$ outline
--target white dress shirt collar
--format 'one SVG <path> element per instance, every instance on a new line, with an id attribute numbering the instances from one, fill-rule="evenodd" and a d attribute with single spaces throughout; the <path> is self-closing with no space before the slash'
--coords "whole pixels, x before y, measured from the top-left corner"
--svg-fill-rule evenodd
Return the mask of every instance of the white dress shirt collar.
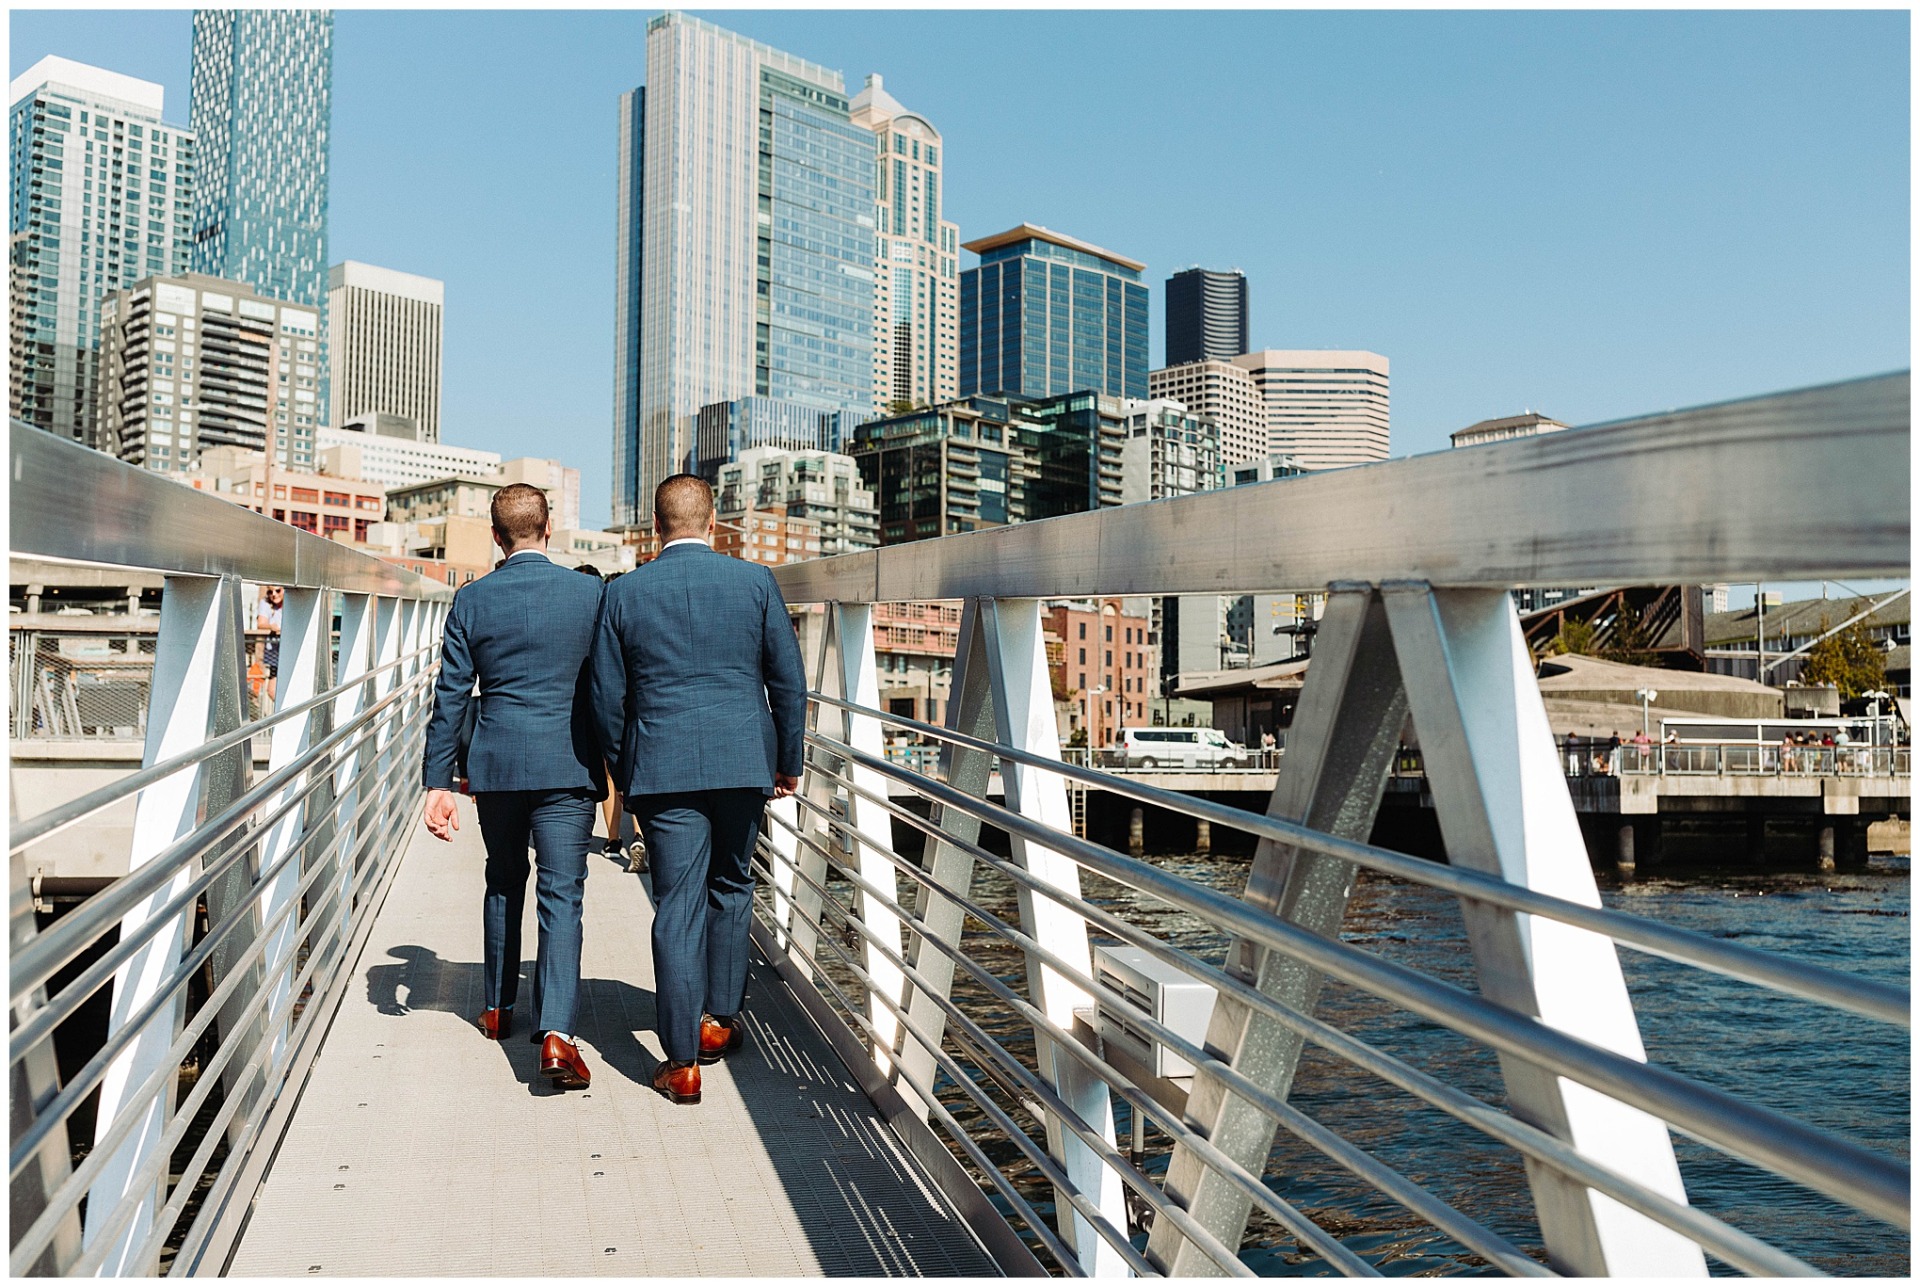
<path id="1" fill-rule="evenodd" d="M 680 545 L 694 544 L 707 547 L 708 543 L 704 537 L 682 537 L 668 542 L 662 548 L 661 553 Z"/>
<path id="2" fill-rule="evenodd" d="M 530 555 L 546 558 L 546 552 L 541 550 L 533 549 L 516 550 L 513 554 L 507 555 L 508 559 Z"/>

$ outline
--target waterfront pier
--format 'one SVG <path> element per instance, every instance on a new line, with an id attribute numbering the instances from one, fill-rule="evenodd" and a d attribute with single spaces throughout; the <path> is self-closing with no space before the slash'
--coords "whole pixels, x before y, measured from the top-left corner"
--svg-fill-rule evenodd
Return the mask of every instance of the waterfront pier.
<path id="1" fill-rule="evenodd" d="M 70 1276 L 407 1273 L 1221 1275 L 1434 1271 L 1650 1277 L 1847 1271 L 1785 1230 L 1818 1218 L 1905 1247 L 1911 1179 L 1892 1098 L 1862 1136 L 1785 1077 L 1751 1095 L 1671 1064 L 1648 1040 L 1623 958 L 1740 989 L 1789 1047 L 1910 1026 L 1906 984 L 1602 906 L 1576 802 L 1508 591 L 1521 585 L 1660 585 L 1908 574 L 1909 380 L 1902 374 L 790 565 L 776 572 L 800 620 L 814 688 L 802 791 L 770 806 L 760 854 L 748 1049 L 697 1109 L 668 1106 L 639 1084 L 652 1059 L 645 880 L 603 860 L 589 878 L 584 1047 L 596 1071 L 590 1093 L 538 1094 L 524 1049 L 477 1036 L 477 847 L 421 839 L 419 764 L 446 588 L 27 428 L 11 435 L 15 555 L 162 578 L 143 704 L 132 727 L 140 762 L 19 792 L 11 828 L 11 1272 Z M 1244 808 L 1145 777 L 1062 760 L 1041 621 L 1048 597 L 1324 592 L 1328 603 L 1286 748 Z M 1075 832 L 1074 794 L 1085 790 L 1257 838 L 1244 889 L 1224 891 Z M 965 603 L 947 722 L 924 726 L 882 708 L 872 605 L 939 598 Z M 1463 927 L 1448 957 L 1424 969 L 1348 921 L 1357 879 L 1416 885 Z M 1369 842 L 1411 721 L 1448 864 Z M 245 584 L 286 586 L 278 693 L 256 708 L 246 685 L 240 605 Z M 1621 772 L 1618 810 L 1710 797 L 1718 787 Z M 1335 1068 L 1346 1115 L 1319 1113 L 1297 1090 Z M 915 767 L 887 758 L 888 730 L 930 739 L 938 757 Z M 1458 1058 L 1411 1058 L 1396 1032 L 1444 1031 Z M 1857 777 L 1860 817 L 1904 778 Z M 1434 1132 L 1409 1149 L 1397 1132 L 1416 1117 Z M 1484 1171 L 1453 1164 L 1469 1147 L 1493 1151 Z M 1748 496 L 1793 494 L 1796 506 L 1755 510 Z M 1822 810 L 1848 795 L 1817 780 Z"/>

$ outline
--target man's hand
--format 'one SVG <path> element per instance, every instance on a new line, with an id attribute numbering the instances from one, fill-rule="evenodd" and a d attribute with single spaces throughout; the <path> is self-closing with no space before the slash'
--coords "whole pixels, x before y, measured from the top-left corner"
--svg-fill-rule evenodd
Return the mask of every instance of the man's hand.
<path id="1" fill-rule="evenodd" d="M 453 833 L 459 829 L 456 792 L 445 789 L 432 789 L 427 792 L 424 810 L 424 821 L 429 833 L 441 841 L 451 841 Z"/>
<path id="2" fill-rule="evenodd" d="M 800 777 L 776 773 L 773 798 L 779 799 L 791 796 L 797 791 L 800 785 Z"/>

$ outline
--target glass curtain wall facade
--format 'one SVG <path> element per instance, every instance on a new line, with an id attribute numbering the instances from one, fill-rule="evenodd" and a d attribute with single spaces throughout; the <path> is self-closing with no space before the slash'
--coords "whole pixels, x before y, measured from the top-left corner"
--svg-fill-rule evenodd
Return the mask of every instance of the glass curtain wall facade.
<path id="1" fill-rule="evenodd" d="M 194 201 L 192 271 L 241 283 L 262 295 L 324 312 L 327 302 L 332 13 L 324 10 L 198 10 L 193 13 L 191 120 L 199 147 Z M 312 467 L 316 426 L 327 423 L 326 357 L 311 388 L 294 385 L 273 409 L 278 455 L 293 467 Z"/>
<path id="2" fill-rule="evenodd" d="M 958 225 L 941 219 L 944 146 L 941 134 L 923 117 L 908 111 L 885 90 L 881 75 L 869 75 L 865 88 L 852 101 L 852 120 L 875 133 L 877 147 L 873 367 L 873 411 L 882 415 L 953 400 L 958 394 Z"/>
<path id="3" fill-rule="evenodd" d="M 982 262 L 961 274 L 961 394 L 1000 393 L 1043 398 L 1087 389 L 1111 397 L 1146 398 L 1148 364 L 1148 288 L 1141 282 L 1144 265 L 1081 241 L 1024 223 L 1011 231 L 965 244 Z"/>
<path id="4" fill-rule="evenodd" d="M 853 124 L 841 75 L 683 14 L 663 14 L 648 23 L 647 94 L 623 97 L 618 219 L 621 252 L 639 261 L 618 266 L 614 522 L 625 525 L 649 522 L 652 490 L 663 477 L 695 466 L 695 416 L 705 406 L 756 394 L 834 412 L 869 413 L 872 396 L 874 145 L 872 133 Z"/>
<path id="5" fill-rule="evenodd" d="M 183 272 L 190 258 L 189 220 L 196 158 L 192 131 L 162 122 L 162 86 L 51 56 L 38 63 L 10 86 L 10 330 L 13 358 L 10 382 L 10 413 L 61 437 L 101 447 L 102 417 L 98 402 L 102 300 L 140 279 Z"/>

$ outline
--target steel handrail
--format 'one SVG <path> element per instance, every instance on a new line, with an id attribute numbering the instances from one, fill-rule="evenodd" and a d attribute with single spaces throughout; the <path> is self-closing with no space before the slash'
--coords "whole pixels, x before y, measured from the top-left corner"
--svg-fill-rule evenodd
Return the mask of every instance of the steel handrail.
<path id="1" fill-rule="evenodd" d="M 1657 1065 L 1639 1062 L 1558 1030 L 1450 984 L 1280 920 L 1245 903 L 1139 863 L 818 734 L 808 735 L 835 753 L 912 786 L 929 799 L 971 813 L 994 826 L 1029 839 L 1092 870 L 1211 920 L 1216 926 L 1265 946 L 1448 1028 L 1642 1110 L 1703 1141 L 1904 1229 L 1909 1225 L 1908 1168 L 1850 1142 L 1830 1137 L 1771 1109 L 1749 1104 Z"/>
<path id="2" fill-rule="evenodd" d="M 178 992 L 255 908 L 255 896 L 271 876 L 277 876 L 304 848 L 312 832 L 249 886 L 249 892 L 183 956 L 145 1005 L 133 1014 L 37 1114 L 9 1150 L 9 1177 L 16 1178 L 51 1131 L 61 1124 L 104 1077 L 113 1059 L 142 1035 L 147 1025 L 178 998 Z M 244 947 L 214 995 L 222 998 L 232 990 L 256 956 L 264 954 L 270 935 L 326 866 L 317 865 L 302 877 L 292 896 L 263 923 L 253 942 Z M 104 1158 L 117 1138 L 111 1130 L 131 1129 L 131 1120 L 122 1120 L 95 1144 L 92 1155 Z M 195 1017 L 201 1031 L 217 1016 L 219 1005 L 210 1000 Z M 372 792 L 357 807 L 351 820 L 356 826 L 381 798 Z M 149 1077 L 156 1086 L 164 1084 L 164 1076 L 179 1060 L 173 1058 Z M 370 830 L 355 838 L 357 846 L 378 833 Z M 158 914 L 147 923 L 166 924 Z M 352 855 L 358 861 L 361 850 L 357 847 Z M 183 1058 L 190 1043 L 180 1050 Z M 23 1046 L 21 1056 L 32 1048 Z"/>
<path id="3" fill-rule="evenodd" d="M 1334 1264 L 1342 1266 L 1349 1275 L 1378 1272 L 1359 1268 L 1363 1264 L 1298 1210 L 1270 1191 L 1253 1175 L 1185 1125 L 1178 1116 L 1151 1099 L 1137 1084 L 1065 1031 L 952 944 L 923 934 L 920 941 L 932 944 L 1002 1002 L 1009 1005 L 1032 1025 L 1047 1032 L 1049 1038 L 1122 1094 L 1135 1111 L 1155 1119 L 1171 1138 L 1194 1149 L 1210 1166 L 1274 1218 Z M 989 1045 L 1014 1067 L 1016 1076 L 1031 1093 L 1040 1094 L 1045 1084 L 1008 1056 L 995 1040 L 937 989 L 891 945 L 880 938 L 820 884 L 796 869 L 794 874 L 821 895 L 823 900 L 843 913 L 843 922 L 869 941 L 920 990 L 964 1030 L 972 1041 Z M 1472 1227 L 1466 1229 L 1442 1214 L 1437 1226 L 1461 1240 L 1462 1244 L 1514 1272 L 1523 1272 L 1509 1261 L 1518 1261 L 1539 1269 L 1508 1242 L 1420 1188 L 1420 1194 Z M 1124 1004 L 1124 999 L 1022 934 L 1010 930 L 1005 923 L 966 900 L 956 900 L 1008 942 L 1033 951 L 1035 956 L 1077 984 L 1089 984 L 1090 994 Z M 1129 1182 L 1156 1211 L 1166 1211 L 1185 1234 L 1187 1212 L 1150 1185 L 1143 1189 Z M 837 868 L 844 877 L 912 923 L 911 913 L 880 891 L 855 870 L 840 864 Z M 832 857 L 814 841 L 779 818 L 781 825 L 830 862 Z M 1383 1166 L 1381 1170 L 1392 1177 L 1387 1191 L 1395 1187 L 1393 1180 L 1417 1190 L 1421 1187 Z M 1108 1146 L 1091 1138 L 1091 1127 L 1085 1132 L 1075 1128 L 1102 1155 Z M 901 1015 L 902 1023 L 912 1029 L 911 1020 L 888 998 L 883 998 L 889 1009 Z M 914 1030 L 922 1045 L 930 1049 L 935 1042 Z M 1285 1109 L 1275 1115 L 1283 1120 L 1298 1110 Z M 1146 1026 L 1156 1031 L 1162 1026 L 1148 1016 Z M 926 888 L 946 890 L 929 879 Z M 1211 1063 L 1210 1058 L 1202 1054 L 1196 1062 Z M 1410 1208 L 1422 1215 L 1420 1201 Z M 873 845 L 871 838 L 860 836 L 864 844 Z"/>
<path id="4" fill-rule="evenodd" d="M 181 1183 L 156 1218 L 146 1241 L 130 1257 L 133 1263 L 143 1263 L 146 1256 L 158 1253 L 192 1196 L 189 1185 Z M 230 1093 L 206 1129 L 205 1136 L 182 1175 L 195 1176 L 202 1174 L 227 1125 L 244 1099 L 244 1093 Z M 175 1125 L 146 1165 L 157 1173 L 161 1157 L 169 1157 L 192 1126 L 192 1117 L 185 1103 L 176 1114 Z M 272 1043 L 262 1042 L 237 1077 L 237 1085 L 246 1088 L 257 1074 L 264 1078 L 262 1099 L 274 1073 L 261 1062 L 272 1054 Z M 398 811 L 387 823 L 368 832 L 368 839 L 380 842 L 367 847 L 391 852 L 406 821 L 406 811 Z M 364 877 L 356 875 L 351 887 L 341 892 L 345 900 L 364 893 L 395 869 L 396 860 L 370 867 Z M 259 1135 L 263 1120 L 256 1116 L 244 1129 L 238 1142 L 230 1144 L 230 1157 L 243 1157 Z M 278 1015 L 289 1012 L 305 986 L 298 977 L 285 993 Z M 291 1072 L 292 1032 L 284 1046 L 289 1062 L 278 1071 L 282 1079 Z M 114 1237 L 132 1215 L 116 1213 Z M 208 1070 L 232 1047 L 223 1046 Z M 75 1272 L 86 1272 L 87 1258 L 83 1257 Z M 109 1245 L 108 1236 L 96 1240 L 97 1248 Z M 306 967 L 315 967 L 318 961 L 311 956 Z M 257 998 L 249 1002 L 249 1011 L 258 1005 Z M 302 977 L 310 976 L 310 968 L 302 968 Z M 352 869 L 343 864 L 343 874 Z"/>
<path id="5" fill-rule="evenodd" d="M 1164 942 L 1083 898 L 1072 898 L 1014 864 L 838 776 L 835 781 L 935 840 L 954 846 L 1025 887 L 1087 918 L 1089 922 L 1231 997 L 1488 1136 L 1690 1238 L 1727 1263 L 1748 1272 L 1788 1276 L 1819 1276 L 1814 1267 L 1716 1218 L 1600 1167 L 1560 1140 L 1459 1091 L 1326 1023 L 1299 1012 L 1193 955 Z M 1243 1075 L 1180 1038 L 1128 1002 L 1130 1021 L 1176 1038 L 1167 1043 L 1196 1065 L 1208 1067 L 1242 1095 L 1289 1126 L 1296 1110 L 1254 1085 Z M 1003 926 L 1003 936 L 1015 942 L 1011 927 L 892 852 L 890 846 L 876 849 L 896 868 L 990 926 Z M 1105 986 L 1034 944 L 1029 949 L 1059 972 L 1092 993 L 1109 993 Z M 837 818 L 832 824 L 874 847 L 880 843 Z M 859 875 L 843 864 L 838 869 L 852 881 Z M 1023 947 L 1033 942 L 1022 933 L 1017 940 Z M 1435 1225 L 1477 1251 L 1445 1226 Z M 813 811 L 831 819 L 831 813 L 813 805 Z M 915 914 L 906 915 L 909 926 L 918 923 Z"/>
<path id="6" fill-rule="evenodd" d="M 171 879 L 179 866 L 199 856 L 239 828 L 263 801 L 299 776 L 334 745 L 411 691 L 421 681 L 415 680 L 391 690 L 282 768 L 266 776 L 214 817 L 167 846 L 147 862 L 67 915 L 44 935 L 38 935 L 10 964 L 10 992 L 15 1002 L 44 982 L 145 898 Z M 79 938 L 79 947 L 68 941 Z"/>
<path id="7" fill-rule="evenodd" d="M 947 998 L 939 997 L 941 1008 L 970 1038 L 997 1059 L 1001 1072 L 1034 1098 L 1036 1107 L 1056 1118 L 1119 1175 L 1125 1184 L 1192 1237 L 1229 1276 L 1255 1277 L 1230 1248 L 1193 1222 L 1189 1213 L 1170 1202 L 1158 1188 L 1037 1075 L 1025 1068 Z M 853 959 L 850 951 L 828 935 L 825 940 L 845 966 L 896 1019 L 902 1030 L 932 1052 L 939 1044 Z M 841 924 L 882 952 L 894 965 L 903 967 L 906 979 L 924 987 L 924 978 L 875 935 L 859 917 L 804 872 L 794 874 L 822 897 L 824 905 L 841 912 Z M 1137 1273 L 1152 1274 L 1158 1271 L 1080 1193 L 1073 1205 L 1094 1224 Z M 1338 1256 L 1371 1270 L 1344 1248 L 1339 1248 Z M 1262 1188 L 1260 1192 L 1285 1211 L 1291 1207 Z M 1313 1236 L 1289 1225 L 1290 1229 L 1312 1245 Z M 1299 1222 L 1309 1228 L 1317 1228 L 1300 1216 Z M 776 896 L 793 900 L 776 889 Z"/>
<path id="8" fill-rule="evenodd" d="M 1508 910 L 1538 915 L 1601 934 L 1639 950 L 1903 1027 L 1911 1027 L 1910 992 L 1892 985 L 1713 938 L 1613 909 L 1585 905 L 1509 883 L 1494 876 L 1411 857 L 1290 822 L 1144 784 L 979 739 L 963 733 L 815 693 L 813 699 L 863 716 L 914 729 L 960 746 L 1065 777 L 1119 795 L 1322 854 Z"/>
<path id="9" fill-rule="evenodd" d="M 15 1247 L 10 1258 L 12 1271 L 17 1274 L 36 1257 L 68 1209 L 76 1203 L 142 1118 L 138 1113 L 120 1114 L 50 1198 L 40 1216 Z M 269 940 L 269 932 L 300 908 L 297 896 L 283 904 L 190 1021 L 186 1023 L 165 1057 L 128 1099 L 132 1103 L 146 1103 L 178 1075 L 178 1065 L 216 1020 L 226 999 L 231 996 Z M 30 1138 L 36 1147 L 98 1081 L 123 1043 L 97 1053 L 57 1098 L 40 1113 L 14 1149 L 16 1159 Z M 316 866 L 302 880 L 296 893 L 305 892 L 323 873 L 349 889 L 355 877 L 351 866 L 340 864 L 334 867 Z M 194 1093 L 217 1082 L 217 1074 L 240 1046 L 223 1044 L 204 1071 Z M 121 1031 L 138 1037 L 141 1026 L 163 1006 L 178 1000 L 172 992 L 162 992 L 141 1012 L 141 1023 L 128 1023 Z M 235 1026 L 243 1026 L 274 990 L 263 986 L 247 1001 Z M 314 951 L 296 973 L 295 984 L 329 960 L 326 952 Z M 308 917 L 295 923 L 313 927 L 313 920 L 336 904 L 331 898 L 308 909 Z M 217 943 L 195 945 L 196 966 L 205 963 Z M 156 1150 L 149 1167 L 170 1159 L 172 1149 Z M 183 1103 L 174 1120 L 192 1123 L 188 1103 Z M 285 998 L 289 1005 L 299 1000 L 300 986 L 291 986 Z M 121 1203 L 129 1218 L 139 1203 Z M 97 1241 L 111 1246 L 109 1235 Z M 198 1101 L 190 1094 L 191 1107 L 197 1108 Z M 380 833 L 368 832 L 368 840 Z"/>
<path id="10" fill-rule="evenodd" d="M 176 915 L 185 910 L 202 893 L 248 855 L 254 835 L 271 828 L 328 783 L 331 770 L 313 776 L 292 795 L 275 805 L 265 817 L 253 821 L 250 832 L 212 864 L 206 864 L 188 886 L 151 913 L 134 932 L 123 937 L 79 976 L 64 986 L 9 1036 L 9 1063 L 17 1063 L 59 1024 L 63 1022 Z M 377 725 L 364 731 L 342 754 L 357 752 L 379 734 Z M 309 830 L 294 843 L 289 852 L 304 852 L 316 834 Z M 270 869 L 274 874 L 284 869 L 288 855 L 283 855 Z M 265 873 L 253 883 L 256 888 L 265 880 Z M 172 987 L 172 974 L 161 990 Z"/>
<path id="11" fill-rule="evenodd" d="M 308 712 L 391 670 L 432 653 L 438 645 L 428 645 L 388 662 L 296 706 L 253 721 L 159 763 L 141 769 L 29 819 L 23 820 L 10 828 L 9 853 L 17 853 L 140 790 L 217 755 L 282 722 Z"/>

